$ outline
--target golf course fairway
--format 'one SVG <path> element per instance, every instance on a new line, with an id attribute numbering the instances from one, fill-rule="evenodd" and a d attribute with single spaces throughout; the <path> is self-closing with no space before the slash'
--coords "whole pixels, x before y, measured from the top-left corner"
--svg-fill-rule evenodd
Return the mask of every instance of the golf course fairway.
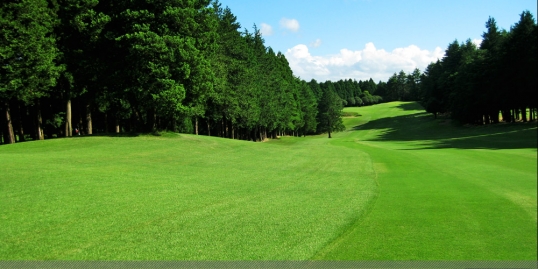
<path id="1" fill-rule="evenodd" d="M 286 137 L 261 143 L 164 132 L 161 136 L 92 136 L 19 143 L 0 147 L 0 260 L 355 260 L 537 260 L 537 122 L 482 126 L 457 126 L 447 119 L 435 119 L 414 102 L 391 102 L 368 107 L 346 108 L 347 112 L 356 112 L 361 116 L 344 118 L 347 131 L 334 134 L 331 140 L 325 135 L 302 137 Z"/>

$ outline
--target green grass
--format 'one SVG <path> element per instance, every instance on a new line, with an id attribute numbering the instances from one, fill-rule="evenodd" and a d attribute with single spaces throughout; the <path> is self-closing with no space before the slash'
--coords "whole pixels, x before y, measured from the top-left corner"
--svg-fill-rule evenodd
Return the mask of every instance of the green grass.
<path id="1" fill-rule="evenodd" d="M 336 151 L 323 145 L 325 138 L 301 139 L 285 138 L 273 143 L 257 143 L 188 135 L 168 135 L 159 137 L 149 136 L 115 138 L 97 137 L 61 139 L 4 146 L 0 148 L 2 179 L 0 183 L 0 259 L 46 260 L 50 259 L 127 260 L 190 259 L 197 260 L 214 260 L 267 259 L 289 260 L 308 259 L 324 245 L 330 242 L 359 217 L 363 208 L 375 193 L 374 173 L 367 155 L 353 150 Z"/>
<path id="2" fill-rule="evenodd" d="M 161 136 L 109 137 L 86 137 L 30 142 L 0 146 L 0 260 L 299 260 L 314 259 L 337 260 L 536 260 L 537 123 L 500 124 L 493 126 L 458 126 L 445 119 L 435 120 L 416 104 L 396 102 L 367 107 L 345 109 L 352 117 L 343 119 L 348 129 L 328 140 L 325 135 L 303 138 L 286 137 L 264 143 L 258 143 L 189 135 L 165 134 Z"/>
<path id="3" fill-rule="evenodd" d="M 333 144 L 367 153 L 371 156 L 378 175 L 379 195 L 372 210 L 340 237 L 316 255 L 315 259 L 406 260 L 536 260 L 537 162 L 536 146 L 537 134 L 536 123 L 502 124 L 495 126 L 468 126 L 458 127 L 446 120 L 434 120 L 432 116 L 424 113 L 418 105 L 413 103 L 391 103 L 376 106 L 355 109 L 365 117 L 347 122 L 354 131 L 337 135 Z"/>

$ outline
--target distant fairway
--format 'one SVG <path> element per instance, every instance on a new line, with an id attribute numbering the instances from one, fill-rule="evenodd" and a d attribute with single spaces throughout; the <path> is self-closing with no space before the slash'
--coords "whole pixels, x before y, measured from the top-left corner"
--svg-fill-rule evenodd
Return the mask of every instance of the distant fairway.
<path id="1" fill-rule="evenodd" d="M 316 255 L 315 259 L 348 260 L 536 260 L 537 210 L 537 123 L 501 124 L 493 126 L 473 126 L 455 127 L 447 120 L 435 120 L 415 103 L 390 103 L 369 107 L 347 109 L 358 112 L 364 116 L 347 120 L 348 127 L 356 130 L 337 135 L 333 144 L 367 153 L 372 159 L 379 184 L 379 195 L 371 211 L 343 235 Z"/>
<path id="2" fill-rule="evenodd" d="M 415 103 L 394 102 L 375 106 L 345 109 L 363 115 L 343 120 L 349 129 L 327 140 L 326 135 L 302 138 L 287 137 L 264 143 L 257 143 L 183 134 L 167 134 L 163 136 L 113 137 L 87 137 L 31 142 L 0 146 L 0 260 L 305 260 L 312 259 L 335 260 L 537 260 L 537 123 L 500 124 L 493 126 L 453 126 L 448 120 L 435 120 Z"/>

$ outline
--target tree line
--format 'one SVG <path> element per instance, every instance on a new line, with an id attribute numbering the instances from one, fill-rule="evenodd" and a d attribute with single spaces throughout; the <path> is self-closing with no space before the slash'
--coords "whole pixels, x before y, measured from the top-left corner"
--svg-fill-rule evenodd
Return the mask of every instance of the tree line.
<path id="1" fill-rule="evenodd" d="M 427 111 L 434 114 L 445 113 L 462 123 L 477 124 L 484 124 L 497 123 L 501 120 L 507 122 L 535 120 L 538 99 L 537 40 L 538 35 L 536 22 L 529 10 L 520 14 L 520 20 L 507 31 L 499 29 L 494 18 L 490 17 L 486 23 L 486 30 L 482 35 L 483 40 L 478 48 L 471 40 L 460 43 L 456 40 L 448 45 L 443 59 L 429 65 L 420 77 L 421 87 L 419 97 Z"/>
<path id="2" fill-rule="evenodd" d="M 418 68 L 407 74 L 403 71 L 393 74 L 386 82 L 380 81 L 376 86 L 375 94 L 380 96 L 383 102 L 398 101 L 419 101 L 425 109 L 436 117 L 440 114 L 444 114 L 464 124 L 484 124 L 497 123 L 501 121 L 507 122 L 535 120 L 537 111 L 538 94 L 537 31 L 537 24 L 530 11 L 525 11 L 520 14 L 520 20 L 507 31 L 498 28 L 495 19 L 490 17 L 486 23 L 486 30 L 482 35 L 482 41 L 478 47 L 469 39 L 461 43 L 456 40 L 449 44 L 442 59 L 429 64 L 423 73 Z"/>
<path id="3" fill-rule="evenodd" d="M 284 55 L 265 46 L 263 38 L 255 25 L 253 31 L 243 30 L 231 10 L 212 0 L 112 1 L 86 0 L 8 0 L 0 3 L 0 113 L 0 120 L 3 143 L 12 143 L 30 138 L 34 140 L 80 134 L 132 132 L 153 132 L 165 130 L 258 141 L 281 135 L 303 135 L 322 132 L 329 133 L 343 129 L 341 117 L 341 100 L 331 88 L 315 86 L 294 76 Z"/>
<path id="4" fill-rule="evenodd" d="M 134 132 L 155 132 L 163 130 L 257 141 L 282 135 L 302 135 L 337 132 L 344 129 L 341 117 L 342 108 L 346 106 L 361 106 L 392 101 L 420 101 L 427 111 L 434 114 L 445 113 L 462 122 L 478 124 L 506 121 L 527 120 L 526 110 L 530 109 L 530 120 L 535 119 L 537 105 L 536 22 L 529 11 L 523 12 L 519 21 L 509 31 L 499 30 L 493 17 L 487 21 L 482 43 L 478 47 L 470 41 L 450 43 L 443 58 L 429 65 L 422 74 L 417 68 L 410 74 L 401 71 L 384 82 L 346 80 L 318 82 L 314 80 L 307 82 L 294 76 L 284 55 L 267 47 L 255 24 L 252 31 L 243 30 L 231 10 L 215 0 L 110 1 L 88 0 L 10 0 L 0 3 L 0 136 L 2 143 L 12 143 L 30 138 L 34 140 L 79 134 Z"/>
<path id="5" fill-rule="evenodd" d="M 383 101 L 382 97 L 378 95 L 375 95 L 377 89 L 377 85 L 371 78 L 367 81 L 358 81 L 350 79 L 342 80 L 342 79 L 335 82 L 329 81 L 318 83 L 313 79 L 309 83 L 314 92 L 320 91 L 316 89 L 329 90 L 335 92 L 341 100 L 342 106 L 346 107 L 359 106 L 371 105 L 379 103 Z M 319 83 L 319 87 L 315 85 Z"/>
<path id="6" fill-rule="evenodd" d="M 376 86 L 375 94 L 379 95 L 383 102 L 398 101 L 419 101 L 425 109 L 436 117 L 440 114 L 446 115 L 465 124 L 484 124 L 497 123 L 501 121 L 507 122 L 536 120 L 538 98 L 537 23 L 530 11 L 525 11 L 520 14 L 520 20 L 507 31 L 498 27 L 494 18 L 490 17 L 486 23 L 486 30 L 482 35 L 482 41 L 478 47 L 469 39 L 461 43 L 456 40 L 449 44 L 442 59 L 429 64 L 423 73 L 417 68 L 407 75 L 403 70 L 393 74 L 386 82 L 380 81 Z"/>

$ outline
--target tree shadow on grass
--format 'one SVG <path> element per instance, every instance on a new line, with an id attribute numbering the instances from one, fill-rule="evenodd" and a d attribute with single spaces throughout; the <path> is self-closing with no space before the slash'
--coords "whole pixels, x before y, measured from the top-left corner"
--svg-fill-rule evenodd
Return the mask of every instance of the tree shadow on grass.
<path id="1" fill-rule="evenodd" d="M 471 125 L 461 125 L 454 123 L 449 119 L 434 119 L 431 114 L 424 112 L 419 112 L 414 114 L 378 119 L 353 127 L 353 130 L 376 130 L 384 129 L 384 132 L 374 139 L 369 139 L 369 141 L 414 141 L 418 142 L 423 141 L 423 146 L 415 149 L 461 148 L 459 149 L 508 149 L 537 148 L 537 122 L 501 123 L 497 124 L 477 126 Z M 412 108 L 411 104 L 404 104 L 400 105 Z"/>
<path id="2" fill-rule="evenodd" d="M 406 111 L 422 111 L 425 109 L 417 102 L 407 102 L 405 103 L 399 104 L 399 105 L 395 107 Z"/>

